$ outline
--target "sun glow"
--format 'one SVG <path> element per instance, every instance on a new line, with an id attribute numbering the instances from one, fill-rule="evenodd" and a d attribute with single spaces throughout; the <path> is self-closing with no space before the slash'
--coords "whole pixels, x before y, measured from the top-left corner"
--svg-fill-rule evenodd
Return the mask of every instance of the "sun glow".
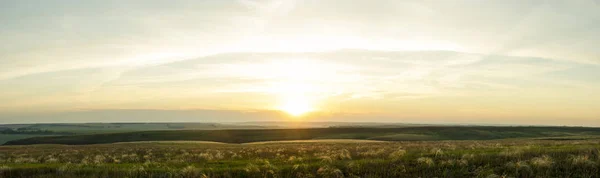
<path id="1" fill-rule="evenodd" d="M 286 98 L 284 102 L 280 107 L 279 109 L 291 115 L 296 117 L 301 116 L 309 112 L 313 111 L 313 109 L 310 102 L 305 98 L 301 96 L 293 96 Z"/>
<path id="2" fill-rule="evenodd" d="M 278 93 L 280 100 L 279 104 L 277 109 L 285 112 L 295 117 L 303 116 L 304 115 L 315 110 L 314 105 L 314 99 L 310 92 L 313 86 L 305 84 L 291 83 L 282 83 L 279 87 L 275 87 Z"/>
<path id="3" fill-rule="evenodd" d="M 270 88 L 275 95 L 280 99 L 276 109 L 283 111 L 294 117 L 299 117 L 316 110 L 314 107 L 317 96 L 320 90 L 318 83 L 319 79 L 326 76 L 324 72 L 324 65 L 309 59 L 286 59 L 271 63 L 271 74 L 277 82 Z"/>
<path id="4" fill-rule="evenodd" d="M 294 117 L 305 116 L 307 113 L 319 111 L 323 108 L 322 102 L 332 95 L 339 93 L 343 85 L 339 83 L 354 81 L 357 77 L 356 70 L 353 66 L 349 66 L 326 60 L 319 57 L 309 57 L 300 55 L 287 58 L 274 58 L 256 62 L 243 63 L 223 66 L 226 71 L 224 74 L 232 74 L 246 78 L 254 78 L 262 80 L 264 85 L 258 85 L 246 88 L 244 91 L 258 92 L 268 95 L 272 98 L 266 106 L 269 109 L 277 110 L 285 112 Z"/>

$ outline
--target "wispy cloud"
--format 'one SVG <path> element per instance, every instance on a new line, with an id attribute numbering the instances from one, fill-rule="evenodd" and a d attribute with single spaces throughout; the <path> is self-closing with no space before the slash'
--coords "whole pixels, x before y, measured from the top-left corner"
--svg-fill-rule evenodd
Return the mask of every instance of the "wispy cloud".
<path id="1" fill-rule="evenodd" d="M 324 110 L 379 112 L 397 114 L 416 113 L 419 108 L 431 108 L 431 112 L 459 115 L 458 110 L 467 111 L 482 107 L 495 107 L 486 114 L 510 115 L 516 106 L 539 108 L 522 111 L 541 117 L 544 111 L 561 111 L 559 102 L 590 104 L 600 99 L 593 91 L 599 89 L 600 36 L 596 35 L 599 28 L 600 15 L 598 2 L 593 0 L 573 1 L 485 1 L 359 1 L 350 3 L 340 0 L 314 1 L 255 1 L 251 0 L 229 1 L 210 1 L 155 1 L 88 1 L 84 2 L 62 1 L 30 3 L 17 1 L 0 2 L 0 49 L 0 98 L 5 102 L 0 104 L 0 110 L 7 111 L 124 108 L 178 109 L 182 108 L 235 109 L 269 109 L 279 95 L 288 95 L 292 92 L 306 94 L 319 103 Z M 579 117 L 591 118 L 599 115 L 588 107 L 578 107 Z M 456 104 L 446 110 L 440 104 L 456 100 Z M 541 106 L 532 104 L 541 101 L 549 103 Z"/>

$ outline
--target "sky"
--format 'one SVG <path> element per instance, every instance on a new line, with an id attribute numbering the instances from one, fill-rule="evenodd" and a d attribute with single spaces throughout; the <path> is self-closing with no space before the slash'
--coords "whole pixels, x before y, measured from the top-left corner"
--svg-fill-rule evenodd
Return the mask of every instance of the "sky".
<path id="1" fill-rule="evenodd" d="M 473 124 L 554 125 L 600 126 L 600 35 L 600 1 L 596 0 L 501 0 L 479 1 L 474 0 L 430 1 L 379 0 L 359 1 L 331 0 L 236 0 L 176 0 L 86 0 L 2 0 L 0 7 L 0 123 L 101 122 L 231 122 L 258 121 L 331 121 Z"/>

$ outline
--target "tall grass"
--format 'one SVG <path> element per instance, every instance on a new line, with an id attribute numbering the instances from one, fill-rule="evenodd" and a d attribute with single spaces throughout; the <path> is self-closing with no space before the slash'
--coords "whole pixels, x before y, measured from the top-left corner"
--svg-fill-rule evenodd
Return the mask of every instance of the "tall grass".
<path id="1" fill-rule="evenodd" d="M 0 146 L 0 177 L 7 177 L 600 177 L 600 140 L 567 141 L 521 140 L 505 140 L 500 141 L 385 142 L 368 143 L 360 142 L 317 142 L 313 143 L 297 142 L 241 145 L 237 144 L 173 143 L 133 143 L 73 146 L 47 145 L 17 146 Z"/>

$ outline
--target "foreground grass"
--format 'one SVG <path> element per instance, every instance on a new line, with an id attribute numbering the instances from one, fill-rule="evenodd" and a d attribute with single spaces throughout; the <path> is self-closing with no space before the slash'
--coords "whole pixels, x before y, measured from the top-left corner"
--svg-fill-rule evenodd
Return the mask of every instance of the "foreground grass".
<path id="1" fill-rule="evenodd" d="M 198 142 L 151 142 L 72 146 L 58 145 L 0 146 L 0 176 L 7 177 L 600 177 L 600 141 L 595 139 L 588 140 L 509 140 L 487 141 L 439 141 L 417 142 L 346 142 L 338 140 L 331 142 L 270 142 L 259 144 L 229 144 Z"/>

